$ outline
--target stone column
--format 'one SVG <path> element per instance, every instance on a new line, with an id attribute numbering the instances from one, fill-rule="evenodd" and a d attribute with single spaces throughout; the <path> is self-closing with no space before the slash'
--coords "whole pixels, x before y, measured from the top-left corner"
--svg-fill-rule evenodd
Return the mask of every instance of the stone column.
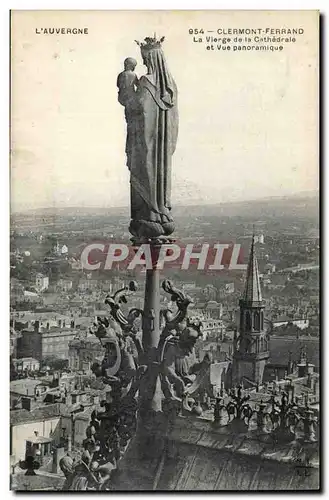
<path id="1" fill-rule="evenodd" d="M 158 356 L 157 348 L 159 343 L 160 335 L 160 271 L 157 267 L 161 244 L 151 240 L 150 246 L 151 248 L 152 264 L 153 268 L 146 271 L 146 276 L 144 306 L 143 323 L 142 328 L 143 332 L 144 362 L 148 368 L 146 374 L 142 377 L 140 389 L 140 398 L 139 402 L 140 410 L 140 418 L 149 420 L 151 413 L 161 410 L 161 392 L 160 381 L 158 375 L 159 371 Z"/>
<path id="2" fill-rule="evenodd" d="M 160 271 L 157 267 L 159 252 L 161 245 L 152 243 L 150 243 L 153 269 L 148 269 L 146 272 L 145 295 L 144 304 L 143 331 L 143 346 L 148 355 L 148 358 L 153 358 L 152 354 L 158 346 L 160 335 Z"/>

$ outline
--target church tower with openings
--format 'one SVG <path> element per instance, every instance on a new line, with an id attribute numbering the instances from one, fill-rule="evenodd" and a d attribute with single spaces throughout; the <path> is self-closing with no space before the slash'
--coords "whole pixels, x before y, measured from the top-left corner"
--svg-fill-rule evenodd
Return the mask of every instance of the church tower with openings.
<path id="1" fill-rule="evenodd" d="M 262 298 L 257 258 L 255 252 L 255 239 L 253 235 L 247 270 L 246 282 L 243 296 L 240 300 L 240 312 L 238 333 L 235 337 L 234 342 L 233 371 L 233 384 L 239 384 L 244 381 L 249 381 L 257 385 L 261 385 L 262 383 L 265 365 L 269 357 L 269 341 L 268 336 L 264 329 L 264 312 L 265 304 Z"/>

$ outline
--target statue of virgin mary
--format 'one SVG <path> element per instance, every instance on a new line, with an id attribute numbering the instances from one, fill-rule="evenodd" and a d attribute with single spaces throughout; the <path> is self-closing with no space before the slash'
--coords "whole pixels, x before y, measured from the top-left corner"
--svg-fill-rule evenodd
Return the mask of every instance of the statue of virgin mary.
<path id="1" fill-rule="evenodd" d="M 127 124 L 127 140 L 126 144 L 127 164 L 130 171 L 131 195 L 131 221 L 129 229 L 132 235 L 138 238 L 156 238 L 160 236 L 169 235 L 174 231 L 174 223 L 171 214 L 171 172 L 172 156 L 176 147 L 178 131 L 177 88 L 174 80 L 168 68 L 161 45 L 165 37 L 158 41 L 154 38 L 146 38 L 143 43 L 136 42 L 140 45 L 143 62 L 147 69 L 147 73 L 136 81 L 132 75 L 133 66 L 126 72 L 121 73 L 118 78 L 119 96 L 119 102 L 125 106 L 125 113 Z M 130 91 L 126 90 L 131 85 Z"/>

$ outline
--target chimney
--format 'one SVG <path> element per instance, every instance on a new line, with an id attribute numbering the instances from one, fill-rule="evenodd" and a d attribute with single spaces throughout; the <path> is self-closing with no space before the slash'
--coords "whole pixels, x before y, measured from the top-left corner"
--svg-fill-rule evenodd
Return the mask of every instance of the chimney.
<path id="1" fill-rule="evenodd" d="M 313 393 L 315 396 L 317 392 L 317 388 L 318 382 L 315 378 L 314 380 L 313 387 Z"/>
<path id="2" fill-rule="evenodd" d="M 309 394 L 307 393 L 305 393 L 304 398 L 304 404 L 307 408 L 309 405 Z"/>
<path id="3" fill-rule="evenodd" d="M 307 384 L 306 384 L 308 388 L 311 388 L 312 384 L 312 378 L 310 374 L 311 373 L 307 373 Z"/>
<path id="4" fill-rule="evenodd" d="M 72 397 L 70 393 L 65 393 L 65 404 L 67 405 L 71 405 L 72 403 Z"/>
<path id="5" fill-rule="evenodd" d="M 65 456 L 65 452 L 64 447 L 59 447 L 54 449 L 53 458 L 52 469 L 52 473 L 56 474 L 60 474 L 61 471 L 60 466 L 60 460 Z"/>
<path id="6" fill-rule="evenodd" d="M 293 371 L 292 353 L 290 350 L 289 353 L 289 359 L 287 368 L 288 370 L 288 375 L 290 375 Z"/>
<path id="7" fill-rule="evenodd" d="M 28 411 L 31 411 L 32 409 L 32 399 L 28 397 L 22 397 L 21 400 L 22 409 L 24 409 Z"/>

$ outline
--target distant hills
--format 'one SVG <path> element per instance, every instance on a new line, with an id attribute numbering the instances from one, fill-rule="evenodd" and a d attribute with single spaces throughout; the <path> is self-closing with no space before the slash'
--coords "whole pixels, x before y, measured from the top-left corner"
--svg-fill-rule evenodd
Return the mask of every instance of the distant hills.
<path id="1" fill-rule="evenodd" d="M 294 194 L 290 196 L 261 198 L 254 200 L 230 202 L 215 204 L 196 204 L 186 206 L 182 205 L 176 205 L 173 209 L 173 215 L 176 217 L 210 217 L 218 216 L 227 217 L 233 217 L 240 216 L 250 218 L 285 217 L 283 216 L 302 218 L 319 218 L 319 193 L 315 191 Z M 12 213 L 13 219 L 34 217 L 38 218 L 43 217 L 57 217 L 106 216 L 116 216 L 129 217 L 129 207 L 51 207 L 47 208 L 30 209 L 23 212 L 16 212 Z"/>

